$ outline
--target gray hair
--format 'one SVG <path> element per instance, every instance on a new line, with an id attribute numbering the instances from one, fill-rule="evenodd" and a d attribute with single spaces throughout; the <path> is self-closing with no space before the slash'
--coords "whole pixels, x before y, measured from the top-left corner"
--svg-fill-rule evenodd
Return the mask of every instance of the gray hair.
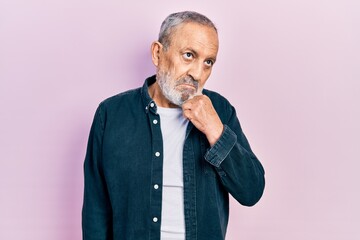
<path id="1" fill-rule="evenodd" d="M 210 19 L 203 15 L 199 13 L 192 11 L 183 11 L 185 12 L 180 12 L 171 14 L 163 21 L 160 30 L 159 37 L 158 41 L 163 45 L 165 51 L 170 46 L 172 34 L 173 34 L 173 30 L 179 25 L 183 23 L 194 22 L 205 26 L 212 27 L 217 33 L 217 29 L 214 24 Z"/>

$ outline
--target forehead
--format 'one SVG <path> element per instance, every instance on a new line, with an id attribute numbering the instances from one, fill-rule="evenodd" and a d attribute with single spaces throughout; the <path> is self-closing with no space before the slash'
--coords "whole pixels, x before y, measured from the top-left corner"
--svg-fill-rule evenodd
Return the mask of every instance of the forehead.
<path id="1" fill-rule="evenodd" d="M 172 35 L 171 40 L 170 49 L 175 50 L 180 50 L 184 49 L 189 48 L 205 55 L 211 55 L 216 57 L 218 49 L 219 42 L 218 41 L 218 37 L 217 33 L 214 28 L 196 23 L 184 23 L 178 26 L 177 26 Z"/>

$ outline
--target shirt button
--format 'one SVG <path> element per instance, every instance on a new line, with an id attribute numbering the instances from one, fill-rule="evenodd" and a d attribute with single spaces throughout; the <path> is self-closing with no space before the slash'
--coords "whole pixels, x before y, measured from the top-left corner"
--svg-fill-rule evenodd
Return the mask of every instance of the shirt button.
<path id="1" fill-rule="evenodd" d="M 150 102 L 150 107 L 154 107 L 155 104 L 152 102 L 151 104 Z"/>
<path id="2" fill-rule="evenodd" d="M 154 186 L 154 189 L 158 189 L 159 187 L 158 183 L 157 185 L 156 183 Z"/>
<path id="3" fill-rule="evenodd" d="M 157 124 L 159 122 L 156 120 L 157 119 L 153 120 L 153 124 Z"/>
<path id="4" fill-rule="evenodd" d="M 160 155 L 160 152 L 156 152 L 155 155 L 157 157 L 161 156 Z"/>
<path id="5" fill-rule="evenodd" d="M 156 218 L 155 216 L 153 219 L 153 223 L 154 221 L 156 223 L 158 220 L 157 216 Z"/>

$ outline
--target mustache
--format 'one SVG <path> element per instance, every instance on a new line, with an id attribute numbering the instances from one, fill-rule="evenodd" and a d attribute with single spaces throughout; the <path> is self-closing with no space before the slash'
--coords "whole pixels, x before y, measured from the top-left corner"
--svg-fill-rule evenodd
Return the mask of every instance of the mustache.
<path id="1" fill-rule="evenodd" d="M 198 81 L 195 81 L 193 77 L 189 76 L 184 76 L 186 77 L 183 77 L 179 79 L 178 80 L 176 85 L 186 84 L 194 86 L 197 90 L 198 88 L 198 83 L 199 85 Z"/>

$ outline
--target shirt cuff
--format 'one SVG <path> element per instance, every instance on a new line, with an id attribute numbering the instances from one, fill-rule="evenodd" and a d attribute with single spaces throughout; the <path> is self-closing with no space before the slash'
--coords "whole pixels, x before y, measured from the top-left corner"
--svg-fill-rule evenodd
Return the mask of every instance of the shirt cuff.
<path id="1" fill-rule="evenodd" d="M 205 160 L 216 167 L 219 167 L 222 162 L 227 156 L 236 143 L 237 139 L 237 135 L 226 125 L 224 125 L 224 130 L 222 134 L 218 140 L 212 147 L 208 149 L 205 155 Z"/>

